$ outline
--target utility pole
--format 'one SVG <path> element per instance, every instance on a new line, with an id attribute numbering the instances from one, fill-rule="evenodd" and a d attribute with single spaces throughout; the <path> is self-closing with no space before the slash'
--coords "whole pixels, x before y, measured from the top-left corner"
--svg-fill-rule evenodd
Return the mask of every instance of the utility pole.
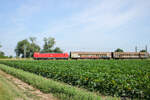
<path id="1" fill-rule="evenodd" d="M 24 45 L 24 58 L 26 58 L 26 48 L 27 48 L 25 44 Z"/>
<path id="2" fill-rule="evenodd" d="M 135 52 L 137 52 L 137 46 L 135 46 Z"/>
<path id="3" fill-rule="evenodd" d="M 148 48 L 146 44 L 145 49 L 146 53 L 147 52 L 147 48 Z"/>
<path id="4" fill-rule="evenodd" d="M 16 58 L 19 57 L 18 54 L 18 48 L 16 51 Z"/>

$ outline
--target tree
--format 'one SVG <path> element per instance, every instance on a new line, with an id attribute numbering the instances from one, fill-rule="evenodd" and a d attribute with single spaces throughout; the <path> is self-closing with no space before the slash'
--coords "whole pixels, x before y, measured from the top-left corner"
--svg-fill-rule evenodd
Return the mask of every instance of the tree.
<path id="1" fill-rule="evenodd" d="M 35 43 L 36 39 L 36 37 L 29 37 L 29 40 L 32 42 L 30 43 Z"/>
<path id="2" fill-rule="evenodd" d="M 31 41 L 30 46 L 30 57 L 33 57 L 34 52 L 39 52 L 40 50 L 40 46 L 35 43 L 36 39 L 36 37 L 30 37 L 29 40 Z"/>
<path id="3" fill-rule="evenodd" d="M 17 56 L 20 57 L 18 56 L 26 57 L 24 56 L 29 57 L 33 57 L 34 52 L 39 52 L 40 50 L 40 46 L 35 43 L 36 39 L 35 37 L 31 37 L 28 39 L 32 42 L 31 43 L 26 39 L 18 42 L 17 45 L 16 49 L 15 50 Z"/>
<path id="4" fill-rule="evenodd" d="M 51 37 L 47 38 L 45 36 L 44 40 L 44 44 L 42 52 L 46 52 L 44 53 L 49 52 L 53 52 L 52 47 L 55 45 L 56 41 L 55 43 L 55 38 Z"/>
<path id="5" fill-rule="evenodd" d="M 63 51 L 58 47 L 57 46 L 54 50 L 55 53 L 62 53 Z"/>
<path id="6" fill-rule="evenodd" d="M 10 54 L 9 58 L 13 58 L 12 54 L 11 56 Z"/>
<path id="7" fill-rule="evenodd" d="M 0 52 L 0 58 L 7 58 L 9 57 L 5 56 L 5 53 L 1 51 Z"/>
<path id="8" fill-rule="evenodd" d="M 55 38 L 51 37 L 47 38 L 44 38 L 44 43 L 43 50 L 40 52 L 47 53 L 53 52 L 56 53 L 62 53 L 63 51 L 58 47 L 54 48 L 55 42 L 56 44 Z"/>
<path id="9" fill-rule="evenodd" d="M 1 51 L 0 52 L 0 58 L 7 58 L 7 56 L 5 56 L 5 53 Z M 0 47 L 1 49 L 2 45 L 0 45 Z"/>
<path id="10" fill-rule="evenodd" d="M 117 52 L 124 52 L 122 49 L 118 48 L 114 51 Z"/>
<path id="11" fill-rule="evenodd" d="M 7 58 L 9 57 L 4 55 L 6 54 L 2 51 L 0 51 L 0 58 Z M 0 45 L 0 49 L 2 47 L 1 43 Z"/>
<path id="12" fill-rule="evenodd" d="M 0 52 L 0 58 L 4 57 L 5 55 L 5 53 L 1 51 Z M 2 47 L 1 43 L 0 45 L 0 49 Z"/>
<path id="13" fill-rule="evenodd" d="M 26 39 L 23 40 L 18 42 L 15 50 L 17 56 L 19 57 L 19 56 L 23 57 L 27 56 L 25 57 L 30 57 L 30 44 L 28 40 Z"/>
<path id="14" fill-rule="evenodd" d="M 1 51 L 0 52 L 0 56 L 5 56 L 5 53 Z"/>
<path id="15" fill-rule="evenodd" d="M 144 49 L 139 52 L 146 52 L 146 50 Z"/>
<path id="16" fill-rule="evenodd" d="M 40 48 L 37 44 L 33 43 L 34 44 L 30 44 L 30 57 L 33 57 L 34 52 L 39 52 L 40 50 Z"/>

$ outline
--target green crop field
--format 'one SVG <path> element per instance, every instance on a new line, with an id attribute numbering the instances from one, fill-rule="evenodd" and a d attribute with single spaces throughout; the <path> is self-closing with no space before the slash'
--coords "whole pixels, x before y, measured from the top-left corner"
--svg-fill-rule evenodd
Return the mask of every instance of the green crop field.
<path id="1" fill-rule="evenodd" d="M 0 61 L 1 64 L 4 64 L 13 67 L 21 69 L 25 71 L 31 72 L 48 78 L 51 78 L 58 81 L 62 81 L 71 85 L 77 86 L 80 87 L 85 88 L 91 91 L 95 91 L 101 93 L 101 94 L 117 96 L 123 96 L 132 98 L 145 99 L 150 99 L 150 61 L 148 60 L 80 60 L 62 61 L 64 60 L 58 61 L 59 60 L 53 61 L 12 61 L 6 60 L 8 61 Z"/>

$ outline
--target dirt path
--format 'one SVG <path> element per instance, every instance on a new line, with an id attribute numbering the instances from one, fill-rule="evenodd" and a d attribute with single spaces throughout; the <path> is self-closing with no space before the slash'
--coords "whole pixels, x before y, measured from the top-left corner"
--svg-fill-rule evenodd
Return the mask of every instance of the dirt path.
<path id="1" fill-rule="evenodd" d="M 9 83 L 13 84 L 22 92 L 24 93 L 22 93 L 25 97 L 26 98 L 28 99 L 26 100 L 59 100 L 55 98 L 51 95 L 53 94 L 47 94 L 43 93 L 39 90 L 34 88 L 26 83 L 16 78 L 15 77 L 8 74 L 0 70 L 0 75 L 5 78 L 5 79 L 9 81 Z M 19 98 L 15 99 L 18 100 L 23 100 L 25 99 Z"/>

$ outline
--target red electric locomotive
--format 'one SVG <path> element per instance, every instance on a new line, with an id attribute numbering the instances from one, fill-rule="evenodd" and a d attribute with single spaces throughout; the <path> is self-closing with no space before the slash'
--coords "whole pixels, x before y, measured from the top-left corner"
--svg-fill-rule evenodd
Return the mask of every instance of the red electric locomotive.
<path id="1" fill-rule="evenodd" d="M 34 59 L 39 60 L 41 60 L 44 59 L 42 60 L 47 59 L 68 59 L 69 58 L 69 54 L 67 53 L 43 53 L 35 52 L 34 55 Z"/>

